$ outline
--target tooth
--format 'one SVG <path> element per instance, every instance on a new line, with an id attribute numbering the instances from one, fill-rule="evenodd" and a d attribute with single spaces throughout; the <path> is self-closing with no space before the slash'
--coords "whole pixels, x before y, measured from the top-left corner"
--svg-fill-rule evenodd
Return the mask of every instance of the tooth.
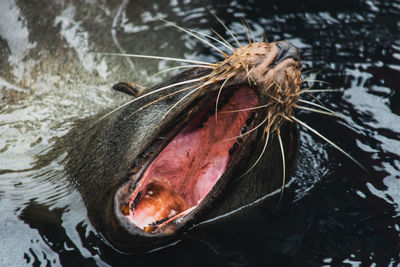
<path id="1" fill-rule="evenodd" d="M 246 124 L 248 127 L 251 123 L 253 119 L 251 117 L 246 120 Z"/>
<path id="2" fill-rule="evenodd" d="M 233 146 L 233 151 L 236 151 L 238 147 L 238 143 L 236 141 Z"/>
<path id="3" fill-rule="evenodd" d="M 255 115 L 254 113 L 251 113 L 250 117 L 246 120 L 246 125 L 249 126 L 253 120 Z"/>
<path id="4" fill-rule="evenodd" d="M 131 206 L 131 210 L 133 210 L 136 206 L 138 204 L 140 197 L 141 199 L 142 191 L 139 191 L 136 197 L 132 203 Z"/>

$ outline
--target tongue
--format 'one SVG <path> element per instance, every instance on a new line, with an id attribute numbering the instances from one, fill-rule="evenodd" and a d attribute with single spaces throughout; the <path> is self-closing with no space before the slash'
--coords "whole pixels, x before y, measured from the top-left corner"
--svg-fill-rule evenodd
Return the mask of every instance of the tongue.
<path id="1" fill-rule="evenodd" d="M 237 138 L 250 115 L 252 110 L 236 112 L 228 112 L 255 107 L 258 103 L 257 94 L 249 88 L 242 88 L 235 91 L 233 95 L 218 113 L 216 118 L 215 114 L 209 117 L 207 113 L 209 109 L 205 110 L 188 124 L 166 147 L 151 163 L 143 175 L 141 184 L 137 191 L 143 191 L 144 195 L 133 212 L 132 218 L 139 227 L 147 225 L 152 222 L 163 219 L 166 215 L 171 216 L 200 203 L 225 171 L 230 160 L 234 153 L 233 148 L 238 148 Z M 157 184 L 158 201 L 146 201 L 146 196 L 150 199 L 148 195 L 149 187 L 154 187 Z M 155 199 L 155 195 L 150 198 Z"/>
<path id="2" fill-rule="evenodd" d="M 145 187 L 141 194 L 142 198 L 135 208 L 135 221 L 139 223 L 142 227 L 148 225 L 150 225 L 156 221 L 172 217 L 177 214 L 182 212 L 190 207 L 182 197 L 182 196 L 175 191 L 172 187 L 162 180 L 157 178 L 153 178 Z"/>

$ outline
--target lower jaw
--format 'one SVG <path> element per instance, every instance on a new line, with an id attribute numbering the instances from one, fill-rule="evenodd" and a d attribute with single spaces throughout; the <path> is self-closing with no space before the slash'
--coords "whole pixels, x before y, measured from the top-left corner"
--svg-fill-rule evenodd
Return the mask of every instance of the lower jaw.
<path id="1" fill-rule="evenodd" d="M 188 214 L 196 208 L 213 188 L 223 174 L 241 146 L 241 143 L 246 141 L 247 135 L 243 135 L 254 121 L 254 112 L 249 109 L 258 105 L 259 101 L 257 93 L 249 87 L 244 87 L 235 90 L 230 98 L 222 99 L 218 102 L 226 102 L 218 112 L 214 115 L 215 103 L 202 111 L 185 126 L 158 155 L 150 164 L 144 172 L 133 193 L 130 197 L 129 206 L 129 212 L 125 214 L 129 221 L 139 228 L 147 232 L 153 232 L 157 229 L 161 229 L 163 225 L 182 217 Z"/>

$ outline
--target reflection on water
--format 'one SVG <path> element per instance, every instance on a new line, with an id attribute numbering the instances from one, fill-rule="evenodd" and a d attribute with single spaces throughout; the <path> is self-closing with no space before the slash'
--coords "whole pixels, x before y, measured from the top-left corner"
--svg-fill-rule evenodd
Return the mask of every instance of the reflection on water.
<path id="1" fill-rule="evenodd" d="M 400 4 L 396 1 L 312 1 L 305 5 L 292 1 L 223 1 L 216 3 L 171 0 L 168 6 L 152 1 L 46 1 L 40 2 L 5 0 L 0 2 L 0 100 L 0 255 L 1 265 L 45 264 L 58 265 L 127 265 L 132 263 L 149 266 L 181 259 L 176 265 L 264 265 L 273 263 L 284 264 L 323 265 L 364 264 L 393 265 L 399 261 L 400 163 Z M 96 52 L 140 53 L 213 61 L 220 60 L 219 55 L 196 40 L 159 21 L 163 18 L 211 34 L 210 27 L 221 33 L 225 32 L 207 10 L 214 10 L 238 36 L 243 43 L 247 41 L 246 30 L 239 17 L 244 17 L 256 39 L 264 36 L 268 41 L 286 39 L 300 48 L 305 71 L 322 72 L 315 79 L 327 81 L 329 85 L 315 81 L 308 81 L 316 88 L 339 88 L 343 92 L 323 93 L 318 96 L 323 103 L 345 118 L 340 120 L 300 111 L 298 116 L 349 152 L 371 171 L 365 173 L 344 156 L 312 134 L 302 129 L 300 154 L 294 181 L 287 190 L 280 210 L 272 216 L 263 210 L 251 209 L 233 216 L 234 226 L 216 222 L 208 234 L 203 234 L 200 225 L 176 245 L 147 255 L 137 256 L 121 255 L 105 244 L 87 218 L 86 209 L 79 193 L 63 173 L 63 150 L 56 155 L 48 154 L 57 139 L 70 130 L 74 120 L 87 117 L 122 103 L 129 99 L 108 89 L 117 81 L 137 81 L 144 84 L 159 82 L 167 76 L 149 77 L 153 73 L 174 65 L 168 62 L 105 56 Z"/>

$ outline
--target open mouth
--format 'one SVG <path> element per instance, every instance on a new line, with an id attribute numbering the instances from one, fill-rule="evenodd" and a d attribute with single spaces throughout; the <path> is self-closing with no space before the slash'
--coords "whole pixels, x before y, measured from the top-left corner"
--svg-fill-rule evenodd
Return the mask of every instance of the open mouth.
<path id="1" fill-rule="evenodd" d="M 176 135 L 152 161 L 147 167 L 129 198 L 129 212 L 123 212 L 129 221 L 139 228 L 149 233 L 161 230 L 163 226 L 188 214 L 196 208 L 205 198 L 228 168 L 230 163 L 248 137 L 247 132 L 255 126 L 257 114 L 253 108 L 259 105 L 259 97 L 256 91 L 248 87 L 232 88 L 226 88 L 218 103 L 218 111 L 215 115 L 215 100 L 204 108 L 199 110 L 197 115 L 180 131 Z"/>

